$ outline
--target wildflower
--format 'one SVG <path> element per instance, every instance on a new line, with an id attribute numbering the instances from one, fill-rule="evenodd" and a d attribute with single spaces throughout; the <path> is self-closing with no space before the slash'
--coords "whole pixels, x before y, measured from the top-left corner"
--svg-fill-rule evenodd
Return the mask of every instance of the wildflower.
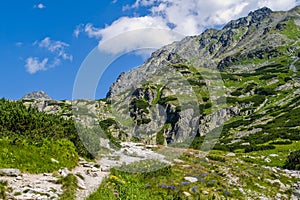
<path id="1" fill-rule="evenodd" d="M 231 196 L 231 193 L 229 191 L 225 190 L 224 193 L 225 196 Z"/>
<path id="2" fill-rule="evenodd" d="M 192 191 L 192 192 L 196 193 L 197 191 L 197 186 L 195 186 L 191 189 Z"/>
<path id="3" fill-rule="evenodd" d="M 191 183 L 189 182 L 182 182 L 181 185 L 189 185 Z"/>
<path id="4" fill-rule="evenodd" d="M 172 190 L 176 188 L 176 186 L 172 186 L 163 184 L 161 184 L 161 187 L 167 189 L 172 189 Z"/>

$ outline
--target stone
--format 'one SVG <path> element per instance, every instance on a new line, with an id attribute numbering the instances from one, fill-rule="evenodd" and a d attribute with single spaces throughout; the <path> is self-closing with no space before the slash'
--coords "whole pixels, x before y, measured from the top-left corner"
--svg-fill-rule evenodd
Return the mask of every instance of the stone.
<path id="1" fill-rule="evenodd" d="M 174 159 L 173 161 L 176 163 L 183 163 L 185 162 L 179 159 Z"/>
<path id="2" fill-rule="evenodd" d="M 266 179 L 266 181 L 272 184 L 272 185 L 276 183 L 279 184 L 280 188 L 280 190 L 285 191 L 287 190 L 287 187 L 279 180 L 278 179 L 274 180 Z"/>
<path id="3" fill-rule="evenodd" d="M 4 176 L 17 177 L 20 175 L 21 175 L 21 173 L 19 169 L 7 168 L 3 169 L 0 169 L 0 176 Z"/>
<path id="4" fill-rule="evenodd" d="M 88 168 L 92 168 L 93 167 L 95 163 L 91 162 L 87 163 L 84 163 L 83 166 Z"/>
<path id="5" fill-rule="evenodd" d="M 198 179 L 194 177 L 184 177 L 185 180 L 190 182 L 193 183 L 198 181 Z"/>
<path id="6" fill-rule="evenodd" d="M 235 157 L 236 155 L 237 154 L 230 152 L 232 153 L 229 153 L 225 156 L 230 157 Z"/>
<path id="7" fill-rule="evenodd" d="M 77 180 L 77 186 L 81 189 L 85 189 L 83 190 L 87 189 L 85 185 L 84 179 L 83 181 L 80 177 L 76 176 Z"/>
<path id="8" fill-rule="evenodd" d="M 202 194 L 207 195 L 209 194 L 209 192 L 204 190 L 203 189 Z"/>
<path id="9" fill-rule="evenodd" d="M 191 195 L 191 194 L 187 192 L 183 192 L 183 193 L 186 197 L 190 197 Z"/>
<path id="10" fill-rule="evenodd" d="M 110 168 L 109 166 L 101 166 L 101 171 L 104 172 L 109 172 Z"/>
<path id="11" fill-rule="evenodd" d="M 69 176 L 67 175 L 71 172 L 66 168 L 62 169 L 61 169 L 58 171 L 61 176 L 64 177 Z"/>
<path id="12" fill-rule="evenodd" d="M 264 159 L 265 162 L 270 163 L 272 160 L 271 159 L 267 157 L 267 158 Z"/>
<path id="13" fill-rule="evenodd" d="M 59 161 L 55 160 L 57 159 L 51 158 L 51 162 L 59 164 Z"/>

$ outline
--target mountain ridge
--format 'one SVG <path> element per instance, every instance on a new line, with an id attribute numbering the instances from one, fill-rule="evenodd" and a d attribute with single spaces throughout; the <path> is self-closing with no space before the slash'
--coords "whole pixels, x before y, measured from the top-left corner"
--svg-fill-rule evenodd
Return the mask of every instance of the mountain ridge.
<path id="1" fill-rule="evenodd" d="M 151 74 L 157 69 L 159 69 L 162 62 L 167 63 L 174 57 L 178 60 L 171 60 L 171 62 L 186 62 L 192 65 L 205 67 L 214 69 L 219 65 L 219 69 L 223 67 L 223 63 L 227 63 L 231 55 L 245 47 L 249 51 L 256 51 L 257 48 L 263 48 L 257 42 L 251 43 L 251 38 L 256 38 L 257 33 L 260 36 L 265 34 L 267 38 L 263 39 L 270 42 L 269 46 L 275 45 L 274 47 L 278 46 L 279 42 L 275 42 L 273 41 L 280 40 L 288 41 L 288 38 L 282 38 L 281 35 L 271 34 L 267 34 L 269 29 L 274 28 L 286 19 L 291 15 L 299 15 L 299 6 L 286 12 L 273 12 L 267 8 L 263 8 L 253 12 L 250 12 L 248 16 L 229 22 L 222 30 L 209 29 L 197 36 L 190 36 L 185 38 L 181 41 L 175 42 L 160 49 L 153 53 L 151 57 L 140 67 L 138 73 L 135 69 L 127 73 L 121 74 L 117 81 L 110 87 L 107 97 L 113 96 L 115 93 L 122 92 L 128 86 L 133 85 L 133 80 L 139 80 L 146 79 L 147 75 L 146 72 Z M 262 22 L 267 19 L 269 19 L 271 27 L 265 26 Z M 242 25 L 245 30 L 234 32 L 235 25 L 239 30 L 241 25 Z M 252 29 L 257 30 L 254 33 Z M 238 22 L 245 22 L 243 23 L 236 23 Z"/>

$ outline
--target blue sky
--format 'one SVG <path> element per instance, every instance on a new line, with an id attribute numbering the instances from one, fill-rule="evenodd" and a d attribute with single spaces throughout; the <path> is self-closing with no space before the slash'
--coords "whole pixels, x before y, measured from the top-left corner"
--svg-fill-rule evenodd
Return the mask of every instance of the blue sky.
<path id="1" fill-rule="evenodd" d="M 266 5 L 274 10 L 287 10 L 298 4 L 295 0 L 230 0 L 226 1 L 216 0 L 111 0 L 72 1 L 68 0 L 2 0 L 0 6 L 1 25 L 0 30 L 0 60 L 1 64 L 0 71 L 0 97 L 11 99 L 18 99 L 28 92 L 43 90 L 55 99 L 71 99 L 72 95 L 74 82 L 81 65 L 92 50 L 96 48 L 104 47 L 111 53 L 123 53 L 121 57 L 113 62 L 107 69 L 97 88 L 96 98 L 104 97 L 110 85 L 120 72 L 128 70 L 139 65 L 146 59 L 148 54 L 142 54 L 127 53 L 133 50 L 147 46 L 156 48 L 188 35 L 200 34 L 205 28 L 220 26 L 232 19 L 247 15 L 250 11 Z M 152 34 L 139 34 L 128 37 L 125 32 L 145 29 L 147 33 L 149 28 L 166 30 L 179 33 L 180 38 L 168 33 L 162 35 Z M 113 40 L 121 34 L 123 43 L 118 42 L 105 47 L 105 42 Z"/>

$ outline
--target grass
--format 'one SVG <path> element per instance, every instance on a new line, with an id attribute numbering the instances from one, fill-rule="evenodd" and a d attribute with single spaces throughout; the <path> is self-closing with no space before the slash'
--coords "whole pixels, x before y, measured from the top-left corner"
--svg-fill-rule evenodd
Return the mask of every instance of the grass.
<path id="1" fill-rule="evenodd" d="M 4 181 L 0 180 L 0 199 L 6 200 L 7 198 L 6 193 L 8 184 L 7 181 Z"/>
<path id="2" fill-rule="evenodd" d="M 52 172 L 62 168 L 66 167 L 70 169 L 76 167 L 78 160 L 78 155 L 73 144 L 67 140 L 62 140 L 54 141 L 44 140 L 44 144 L 41 146 L 36 146 L 28 144 L 25 142 L 21 143 L 13 144 L 13 141 L 5 140 L 0 140 L 0 168 L 19 168 L 22 172 L 37 173 L 41 173 Z M 59 163 L 52 162 L 51 160 L 52 158 L 58 161 Z"/>
<path id="3" fill-rule="evenodd" d="M 63 193 L 60 197 L 61 200 L 74 200 L 76 197 L 76 191 L 78 187 L 77 184 L 77 179 L 74 175 L 70 174 L 69 175 L 65 177 L 60 179 L 58 182 L 60 184 L 62 184 Z"/>
<path id="4" fill-rule="evenodd" d="M 300 150 L 300 145 L 299 141 L 295 141 L 291 144 L 285 145 L 274 145 L 275 149 L 260 151 L 252 152 L 245 154 L 239 154 L 240 158 L 245 161 L 261 165 L 264 165 L 276 167 L 283 167 L 287 160 L 287 157 L 291 151 Z M 266 158 L 270 158 L 270 162 L 266 162 Z M 273 154 L 274 154 L 278 155 L 274 157 L 269 156 Z M 272 142 L 268 142 L 267 144 L 271 143 Z M 248 157 L 243 157 L 246 156 Z"/>
<path id="5" fill-rule="evenodd" d="M 291 19 L 283 24 L 287 25 L 286 26 L 282 32 L 282 34 L 286 35 L 288 38 L 293 39 L 298 39 L 300 34 L 300 29 L 299 31 L 298 25 L 297 27 L 294 21 L 294 19 Z"/>
<path id="6" fill-rule="evenodd" d="M 292 192 L 291 187 L 283 191 L 279 184 L 273 184 L 269 181 L 277 179 L 285 185 L 291 185 L 298 180 L 287 177 L 283 172 L 279 171 L 275 173 L 271 170 L 263 167 L 262 165 L 281 166 L 285 161 L 290 149 L 299 149 L 298 141 L 288 145 L 275 145 L 277 149 L 247 153 L 238 153 L 233 157 L 226 156 L 227 152 L 213 150 L 207 155 L 208 161 L 201 152 L 194 150 L 189 150 L 183 153 L 179 158 L 184 163 L 175 163 L 171 166 L 164 166 L 163 164 L 153 161 L 148 161 L 138 162 L 112 169 L 110 177 L 106 178 L 97 191 L 90 196 L 87 200 L 116 199 L 153 199 L 157 200 L 174 199 L 244 199 L 247 197 L 255 198 L 262 196 L 272 198 L 279 193 L 287 196 L 281 199 L 289 199 Z M 260 162 L 259 159 L 254 159 L 252 163 L 244 157 L 271 155 L 269 154 L 278 154 L 271 163 Z M 188 176 L 196 178 L 199 181 L 192 183 L 187 181 L 183 178 Z M 245 191 L 246 195 L 241 191 L 241 187 Z M 185 193 L 189 193 L 190 197 L 186 197 Z M 158 169 L 153 172 L 152 169 Z"/>

